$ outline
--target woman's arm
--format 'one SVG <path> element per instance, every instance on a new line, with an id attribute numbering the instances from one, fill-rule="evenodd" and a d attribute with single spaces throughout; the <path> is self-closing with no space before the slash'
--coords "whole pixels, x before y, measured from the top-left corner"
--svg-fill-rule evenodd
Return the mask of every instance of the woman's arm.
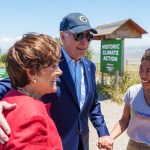
<path id="1" fill-rule="evenodd" d="M 113 139 L 115 139 L 120 135 L 127 129 L 130 119 L 131 115 L 130 114 L 130 106 L 126 104 L 125 104 L 122 116 L 121 118 L 117 123 L 111 132 L 110 135 Z"/>
<path id="2" fill-rule="evenodd" d="M 126 104 L 125 104 L 122 116 L 121 118 L 117 123 L 113 129 L 110 133 L 110 140 L 109 140 L 104 139 L 99 142 L 98 147 L 101 149 L 102 148 L 110 150 L 112 150 L 112 145 L 110 145 L 109 141 L 111 141 L 112 144 L 114 141 L 114 139 L 115 139 L 127 129 L 130 119 L 131 115 L 130 117 L 130 106 Z"/>

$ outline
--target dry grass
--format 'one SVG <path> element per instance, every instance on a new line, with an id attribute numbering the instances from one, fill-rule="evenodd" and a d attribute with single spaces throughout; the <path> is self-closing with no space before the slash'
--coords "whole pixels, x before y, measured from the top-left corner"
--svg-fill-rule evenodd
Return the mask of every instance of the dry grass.
<path id="1" fill-rule="evenodd" d="M 139 72 L 138 74 L 139 67 L 140 66 L 136 64 L 132 65 L 125 66 L 124 73 L 123 77 L 119 77 L 118 79 L 118 83 L 116 86 L 115 79 L 114 75 L 112 75 L 104 74 L 103 83 L 103 85 L 102 86 L 101 79 L 101 74 L 100 72 L 96 72 L 96 76 L 97 88 L 98 93 L 103 94 L 107 97 L 114 101 L 118 103 L 122 103 L 124 94 L 126 91 L 131 85 L 138 84 L 140 83 Z M 96 66 L 97 67 L 99 67 L 98 63 Z"/>

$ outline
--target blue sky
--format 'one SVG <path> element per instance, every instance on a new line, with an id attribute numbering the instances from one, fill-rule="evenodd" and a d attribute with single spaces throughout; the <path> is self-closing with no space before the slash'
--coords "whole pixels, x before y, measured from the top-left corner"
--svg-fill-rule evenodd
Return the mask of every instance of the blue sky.
<path id="1" fill-rule="evenodd" d="M 142 0 L 127 0 L 123 1 L 117 0 L 104 0 L 106 1 L 98 0 L 90 0 L 92 1 L 84 0 L 66 1 L 64 0 L 7 0 L 1 0 L 0 3 L 0 46 L 2 50 L 7 49 L 18 39 L 24 34 L 28 32 L 35 32 L 48 34 L 54 37 L 59 37 L 59 24 L 63 17 L 69 13 L 74 12 L 79 12 L 87 16 L 90 22 L 91 26 L 96 27 L 96 26 L 105 24 L 130 18 L 143 28 L 148 32 L 150 32 L 150 10 L 149 12 L 150 1 L 148 0 L 140 1 Z M 134 48 L 139 46 L 139 49 L 143 45 L 146 47 L 150 47 L 150 34 L 145 34 L 142 39 L 136 39 L 126 41 L 126 47 L 134 47 Z M 98 41 L 94 42 L 90 43 L 95 51 L 99 50 L 100 42 Z"/>

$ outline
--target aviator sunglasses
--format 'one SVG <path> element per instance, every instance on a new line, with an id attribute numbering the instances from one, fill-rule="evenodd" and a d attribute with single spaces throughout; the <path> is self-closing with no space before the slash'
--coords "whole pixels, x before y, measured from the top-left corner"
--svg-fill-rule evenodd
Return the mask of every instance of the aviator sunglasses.
<path id="1" fill-rule="evenodd" d="M 93 34 L 88 33 L 90 34 L 84 34 L 83 32 L 79 33 L 73 33 L 67 30 L 65 31 L 63 31 L 73 36 L 75 41 L 81 41 L 85 36 L 86 38 L 86 39 L 89 43 L 93 38 Z"/>

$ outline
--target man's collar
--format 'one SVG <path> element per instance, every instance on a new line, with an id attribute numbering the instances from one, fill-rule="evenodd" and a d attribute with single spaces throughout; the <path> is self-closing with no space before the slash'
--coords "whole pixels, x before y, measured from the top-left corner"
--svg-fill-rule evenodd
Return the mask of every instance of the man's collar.
<path id="1" fill-rule="evenodd" d="M 67 62 L 68 63 L 72 61 L 76 61 L 70 57 L 64 49 L 65 48 L 61 47 L 63 53 L 65 58 L 66 58 Z M 83 59 L 83 57 L 79 60 L 77 61 L 82 61 Z"/>

